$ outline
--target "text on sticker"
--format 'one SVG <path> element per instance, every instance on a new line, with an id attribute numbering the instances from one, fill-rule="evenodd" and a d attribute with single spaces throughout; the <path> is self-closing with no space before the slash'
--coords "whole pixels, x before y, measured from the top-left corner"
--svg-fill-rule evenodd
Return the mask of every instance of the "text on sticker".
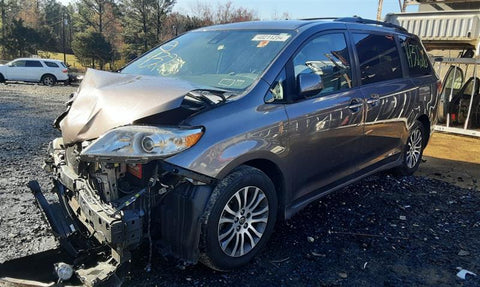
<path id="1" fill-rule="evenodd" d="M 291 36 L 288 34 L 283 33 L 281 34 L 259 34 L 255 35 L 252 39 L 252 41 L 272 41 L 283 42 L 287 40 Z"/>

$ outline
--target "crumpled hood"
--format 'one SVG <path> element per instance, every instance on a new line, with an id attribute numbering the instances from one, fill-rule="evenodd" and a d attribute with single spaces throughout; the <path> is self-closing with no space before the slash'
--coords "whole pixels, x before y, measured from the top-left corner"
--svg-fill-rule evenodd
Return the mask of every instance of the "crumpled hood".
<path id="1" fill-rule="evenodd" d="M 68 113 L 60 123 L 64 143 L 68 144 L 96 138 L 112 128 L 129 124 L 136 120 L 161 112 L 176 108 L 180 106 L 185 95 L 195 88 L 188 82 L 170 78 L 124 74 L 88 69 Z"/>

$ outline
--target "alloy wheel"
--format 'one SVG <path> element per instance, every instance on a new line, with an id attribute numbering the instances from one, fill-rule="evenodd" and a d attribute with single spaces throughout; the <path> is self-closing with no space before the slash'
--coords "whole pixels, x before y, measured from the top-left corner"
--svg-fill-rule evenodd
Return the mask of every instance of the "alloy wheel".
<path id="1" fill-rule="evenodd" d="M 228 201 L 221 214 L 218 225 L 218 241 L 223 252 L 227 255 L 233 257 L 239 257 L 244 255 L 251 251 L 258 243 L 262 237 L 267 226 L 269 214 L 269 207 L 268 200 L 263 190 L 254 186 L 247 186 L 237 191 Z"/>
<path id="2" fill-rule="evenodd" d="M 421 130 L 417 127 L 411 134 L 408 140 L 407 146 L 406 159 L 406 164 L 408 168 L 413 168 L 417 164 L 420 159 L 422 148 L 422 138 L 423 138 Z"/>
<path id="3" fill-rule="evenodd" d="M 47 86 L 52 86 L 54 83 L 54 79 L 52 77 L 48 76 L 46 76 L 43 81 L 43 84 Z"/>

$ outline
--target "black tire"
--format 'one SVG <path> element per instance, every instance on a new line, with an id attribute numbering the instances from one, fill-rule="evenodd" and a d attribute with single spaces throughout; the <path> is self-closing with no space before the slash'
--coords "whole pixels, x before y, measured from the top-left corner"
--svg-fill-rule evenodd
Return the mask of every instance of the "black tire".
<path id="1" fill-rule="evenodd" d="M 213 269 L 223 271 L 233 269 L 246 264 L 259 252 L 268 240 L 273 231 L 277 215 L 277 197 L 273 183 L 268 176 L 258 169 L 246 166 L 240 166 L 218 183 L 213 192 L 206 209 L 206 217 L 202 229 L 202 252 L 200 256 L 200 262 Z M 239 194 L 240 200 L 235 196 Z M 267 211 L 261 213 L 266 207 Z M 230 211 L 236 212 L 234 216 Z M 224 223 L 219 223 L 221 218 Z M 243 198 L 246 193 L 247 199 Z M 230 210 L 227 212 L 227 205 Z"/>
<path id="2" fill-rule="evenodd" d="M 57 80 L 55 76 L 48 74 L 47 75 L 43 75 L 41 79 L 41 83 L 46 86 L 54 86 L 56 84 Z"/>
<path id="3" fill-rule="evenodd" d="M 426 143 L 426 133 L 425 128 L 421 122 L 417 120 L 414 124 L 410 130 L 409 136 L 407 140 L 407 143 L 404 148 L 403 155 L 402 164 L 394 170 L 396 174 L 403 176 L 410 175 L 414 173 L 418 168 L 422 158 L 423 153 Z"/>
<path id="4" fill-rule="evenodd" d="M 0 83 L 5 83 L 6 82 L 4 77 L 3 74 L 0 74 Z"/>

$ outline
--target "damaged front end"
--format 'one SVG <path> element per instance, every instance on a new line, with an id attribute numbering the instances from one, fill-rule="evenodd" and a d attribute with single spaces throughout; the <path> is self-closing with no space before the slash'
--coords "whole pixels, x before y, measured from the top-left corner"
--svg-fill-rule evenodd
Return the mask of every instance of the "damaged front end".
<path id="1" fill-rule="evenodd" d="M 75 260 L 71 262 L 78 278 L 86 285 L 92 286 L 102 282 L 118 286 L 120 281 L 115 272 L 131 259 L 131 251 L 139 247 L 146 240 L 150 241 L 149 247 L 156 246 L 163 255 L 176 258 L 180 264 L 192 264 L 197 262 L 199 256 L 200 220 L 210 195 L 215 179 L 170 164 L 163 160 L 196 144 L 204 133 L 204 128 L 175 125 L 150 124 L 136 120 L 126 123 L 118 118 L 111 122 L 99 121 L 101 115 L 121 112 L 109 106 L 101 106 L 106 94 L 112 93 L 110 86 L 103 93 L 101 81 L 97 79 L 95 89 L 87 85 L 92 76 L 98 76 L 99 71 L 91 71 L 85 78 L 82 91 L 69 102 L 67 111 L 55 122 L 61 129 L 63 136 L 52 141 L 49 145 L 45 168 L 53 174 L 54 192 L 58 195 L 59 203 L 48 203 L 36 181 L 29 182 L 29 186 L 61 245 Z M 146 106 L 150 109 L 147 113 L 140 112 L 138 106 L 136 112 L 140 119 L 176 109 L 189 110 L 184 116 L 197 111 L 201 98 L 185 109 L 185 101 L 180 101 L 181 105 L 160 106 L 156 109 Z M 131 76 L 109 74 L 102 79 L 110 77 L 123 79 Z M 85 97 L 95 98 L 95 103 L 85 102 Z M 108 83 L 115 83 L 118 87 L 118 82 L 110 79 Z M 194 92 L 189 92 L 190 97 L 197 97 Z M 84 114 L 90 115 L 85 119 Z"/>
<path id="2" fill-rule="evenodd" d="M 57 138 L 50 144 L 45 168 L 54 173 L 54 190 L 59 199 L 59 204 L 51 205 L 45 200 L 37 182 L 30 182 L 29 185 L 61 245 L 75 258 L 74 264 L 77 276 L 84 284 L 92 286 L 101 282 L 120 282 L 115 273 L 118 268 L 131 259 L 130 252 L 138 247 L 146 239 L 154 242 L 163 254 L 173 256 L 185 264 L 196 263 L 199 254 L 198 245 L 200 230 L 198 223 L 211 191 L 212 178 L 197 174 L 166 163 L 159 159 L 143 163 L 126 163 L 144 159 L 109 159 L 91 155 L 87 156 L 81 150 L 87 148 L 81 144 L 66 147 L 61 138 Z"/>

